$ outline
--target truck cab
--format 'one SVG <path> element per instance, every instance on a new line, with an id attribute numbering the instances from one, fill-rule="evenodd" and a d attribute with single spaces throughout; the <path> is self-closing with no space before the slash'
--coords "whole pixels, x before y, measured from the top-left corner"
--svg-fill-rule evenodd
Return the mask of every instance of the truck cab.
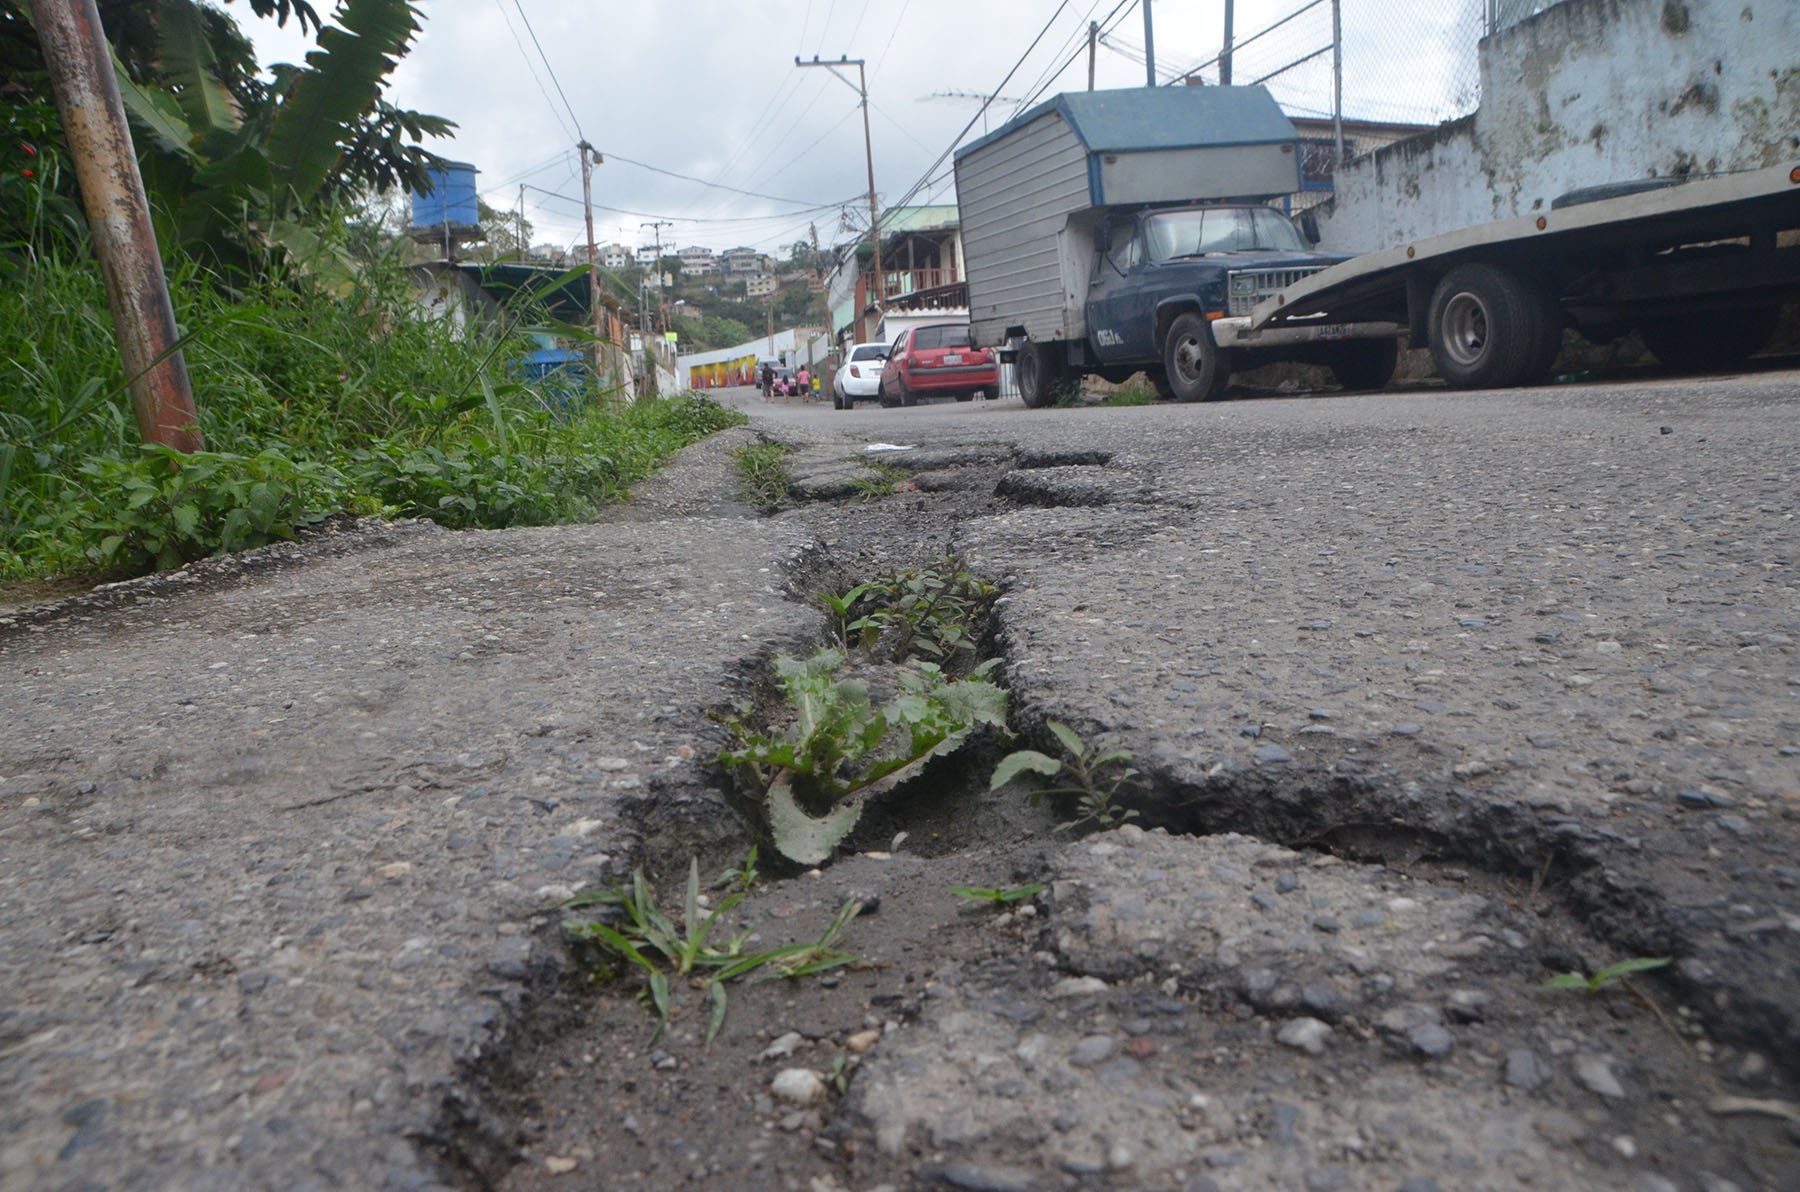
<path id="1" fill-rule="evenodd" d="M 1247 327 L 1248 313 L 1259 298 L 1342 259 L 1314 252 L 1294 224 L 1276 210 L 1265 205 L 1207 203 L 1115 213 L 1094 224 L 1095 257 L 1086 300 L 1087 347 L 1101 376 L 1120 379 L 1144 368 L 1165 396 L 1217 396 L 1216 391 L 1190 395 L 1177 392 L 1181 373 L 1192 372 L 1197 344 L 1188 345 L 1189 359 L 1171 386 L 1164 348 L 1172 325 L 1184 314 L 1195 314 L 1207 327 L 1213 350 L 1238 345 Z M 1208 379 L 1214 390 L 1221 390 L 1230 369 L 1214 367 Z M 1375 388 L 1387 380 L 1369 370 L 1357 378 Z"/>

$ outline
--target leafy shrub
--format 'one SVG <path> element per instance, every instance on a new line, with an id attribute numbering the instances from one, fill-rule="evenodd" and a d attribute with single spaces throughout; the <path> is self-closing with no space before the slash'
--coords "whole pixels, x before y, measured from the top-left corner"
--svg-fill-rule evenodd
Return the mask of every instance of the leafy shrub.
<path id="1" fill-rule="evenodd" d="M 66 546 L 76 546 L 87 561 L 102 571 L 168 568 L 221 551 L 241 550 L 292 537 L 296 528 L 343 504 L 347 488 L 343 475 L 327 465 L 290 458 L 272 449 L 248 456 L 217 452 L 181 453 L 151 445 L 134 458 L 101 457 L 82 464 L 83 489 L 57 509 L 39 529 L 57 528 Z"/>
<path id="2" fill-rule="evenodd" d="M 574 410 L 536 384 L 506 377 L 504 365 L 530 351 L 524 306 L 498 331 L 467 339 L 447 320 L 418 317 L 413 284 L 399 260 L 383 257 L 328 274 L 281 272 L 228 289 L 179 257 L 170 264 L 171 288 L 208 454 L 175 468 L 144 453 L 133 421 L 99 272 L 89 263 L 49 253 L 0 288 L 0 504 L 0 580 L 97 569 L 118 574 L 289 535 L 297 527 L 344 510 L 429 517 L 451 527 L 497 527 L 581 520 L 622 497 L 670 453 L 744 418 L 709 401 L 682 396 L 610 409 L 591 383 Z"/>

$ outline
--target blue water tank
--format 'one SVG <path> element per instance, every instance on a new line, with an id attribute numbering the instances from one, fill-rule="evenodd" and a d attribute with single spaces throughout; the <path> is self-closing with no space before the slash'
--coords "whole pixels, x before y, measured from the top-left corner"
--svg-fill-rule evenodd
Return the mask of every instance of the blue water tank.
<path id="1" fill-rule="evenodd" d="M 430 195 L 412 194 L 412 222 L 415 227 L 440 226 L 444 224 L 474 226 L 480 222 L 475 180 L 478 171 L 472 163 L 449 162 L 444 169 L 430 170 L 434 190 Z"/>

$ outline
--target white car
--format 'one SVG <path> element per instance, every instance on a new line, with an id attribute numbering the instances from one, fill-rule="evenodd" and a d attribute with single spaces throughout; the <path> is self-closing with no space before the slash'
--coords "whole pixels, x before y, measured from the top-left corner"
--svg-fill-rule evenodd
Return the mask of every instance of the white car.
<path id="1" fill-rule="evenodd" d="M 882 369 L 889 352 L 889 345 L 884 343 L 861 343 L 851 348 L 845 362 L 835 373 L 833 385 L 833 404 L 836 409 L 852 409 L 856 400 L 869 400 L 877 398 Z"/>

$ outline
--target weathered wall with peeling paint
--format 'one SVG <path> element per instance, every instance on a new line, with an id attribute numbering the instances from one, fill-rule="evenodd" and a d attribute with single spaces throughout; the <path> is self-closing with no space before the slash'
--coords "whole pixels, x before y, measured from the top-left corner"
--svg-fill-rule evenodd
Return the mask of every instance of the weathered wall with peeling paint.
<path id="1" fill-rule="evenodd" d="M 1565 191 L 1619 180 L 1760 167 L 1800 159 L 1800 3 L 1795 0 L 1567 0 L 1480 43 L 1481 105 L 1473 115 L 1352 162 L 1337 173 L 1335 199 L 1319 211 L 1323 247 L 1338 251 L 1367 251 L 1490 220 L 1540 210 Z"/>

